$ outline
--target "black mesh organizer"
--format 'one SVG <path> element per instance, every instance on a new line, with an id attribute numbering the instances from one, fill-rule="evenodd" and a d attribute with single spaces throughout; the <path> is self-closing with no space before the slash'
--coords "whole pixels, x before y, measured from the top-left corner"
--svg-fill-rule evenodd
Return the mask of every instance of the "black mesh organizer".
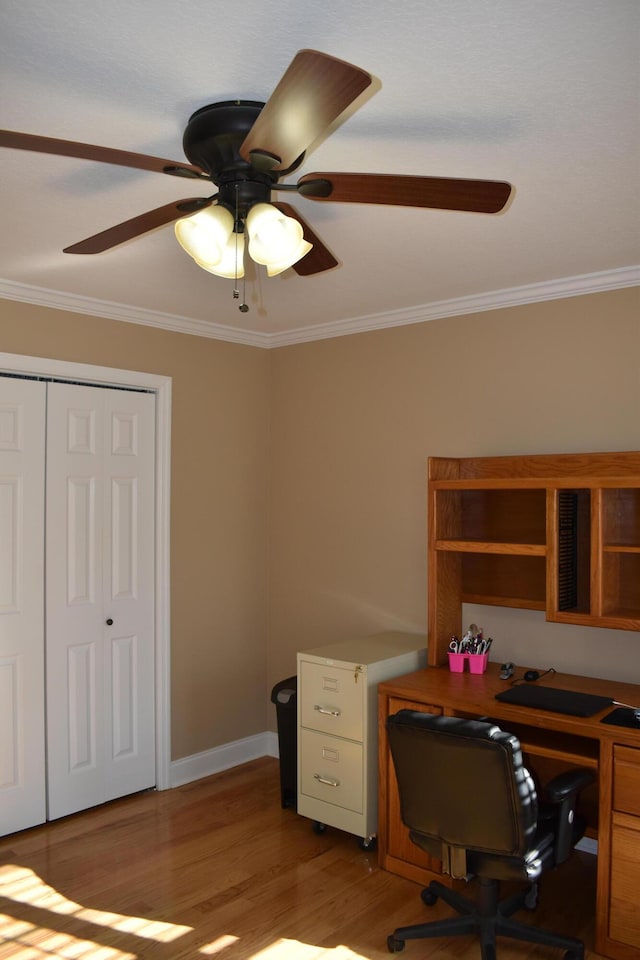
<path id="1" fill-rule="evenodd" d="M 575 716 L 588 717 L 593 715 L 613 704 L 613 698 L 556 688 L 526 683 L 513 686 L 495 696 L 496 700 L 507 703 Z"/>

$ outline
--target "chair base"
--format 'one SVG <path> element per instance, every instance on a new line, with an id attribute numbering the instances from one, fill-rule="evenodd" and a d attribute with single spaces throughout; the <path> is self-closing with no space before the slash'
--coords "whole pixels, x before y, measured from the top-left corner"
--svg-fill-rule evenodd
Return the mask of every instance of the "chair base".
<path id="1" fill-rule="evenodd" d="M 530 889 L 525 890 L 499 902 L 499 881 L 479 877 L 478 900 L 474 903 L 437 881 L 432 881 L 422 894 L 423 901 L 430 906 L 440 898 L 455 909 L 460 916 L 397 928 L 388 938 L 387 943 L 390 953 L 403 951 L 406 940 L 445 937 L 477 933 L 480 940 L 482 960 L 496 960 L 496 936 L 501 936 L 558 948 L 565 950 L 565 960 L 584 960 L 584 945 L 581 940 L 564 936 L 511 919 L 511 915 L 528 903 Z"/>

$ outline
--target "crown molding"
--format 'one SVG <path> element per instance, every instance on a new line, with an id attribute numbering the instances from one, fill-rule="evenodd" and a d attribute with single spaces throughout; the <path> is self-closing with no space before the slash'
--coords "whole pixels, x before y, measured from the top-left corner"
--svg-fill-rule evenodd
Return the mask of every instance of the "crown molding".
<path id="1" fill-rule="evenodd" d="M 134 307 L 123 304 L 75 295 L 0 279 L 0 297 L 10 300 L 25 302 L 67 311 L 154 327 L 175 332 L 265 348 L 271 348 L 430 321 L 436 319 L 475 313 L 549 300 L 572 297 L 640 285 L 640 265 L 615 269 L 434 302 L 400 310 L 337 321 L 272 334 L 262 333 Z"/>
<path id="2" fill-rule="evenodd" d="M 406 309 L 329 323 L 271 335 L 268 346 L 273 347 L 337 337 L 386 328 L 426 322 L 435 319 L 472 314 L 498 309 L 543 301 L 572 297 L 640 285 L 640 265 L 516 287 L 474 295 L 435 302 Z"/>
<path id="3" fill-rule="evenodd" d="M 205 338 L 216 339 L 266 348 L 270 346 L 270 335 L 235 328 L 181 316 L 134 307 L 129 305 L 106 301 L 18 283 L 0 278 L 0 298 L 29 303 L 75 313 L 127 322 Z"/>

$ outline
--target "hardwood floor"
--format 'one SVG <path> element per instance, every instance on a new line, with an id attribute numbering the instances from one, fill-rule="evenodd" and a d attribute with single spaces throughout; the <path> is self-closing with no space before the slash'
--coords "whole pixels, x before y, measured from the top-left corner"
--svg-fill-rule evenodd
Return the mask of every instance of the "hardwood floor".
<path id="1" fill-rule="evenodd" d="M 375 852 L 363 852 L 352 837 L 331 829 L 316 836 L 309 821 L 280 807 L 279 762 L 265 758 L 170 791 L 137 795 L 68 818 L 0 839 L 0 960 L 140 960 L 331 960 L 387 960 L 386 938 L 395 926 L 450 914 L 450 909 L 439 903 L 427 911 L 419 899 L 419 886 L 377 869 Z M 583 937 L 591 959 L 595 895 L 595 857 L 576 852 L 570 865 L 545 879 L 537 912 L 530 918 L 537 923 Z M 478 944 L 471 936 L 454 940 L 408 941 L 402 957 L 411 960 L 481 957 Z M 500 940 L 499 959 L 558 957 L 558 951 Z"/>

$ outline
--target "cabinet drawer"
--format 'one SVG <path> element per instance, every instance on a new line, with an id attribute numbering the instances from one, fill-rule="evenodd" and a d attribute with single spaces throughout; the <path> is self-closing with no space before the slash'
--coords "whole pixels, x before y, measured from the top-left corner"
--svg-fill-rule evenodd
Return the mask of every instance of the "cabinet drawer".
<path id="1" fill-rule="evenodd" d="M 358 741 L 363 741 L 363 725 L 366 678 L 365 674 L 355 674 L 351 667 L 337 666 L 301 661 L 300 666 L 300 687 L 301 723 L 303 727 L 328 733 Z"/>
<path id="2" fill-rule="evenodd" d="M 300 745 L 300 793 L 361 814 L 363 808 L 363 748 L 360 744 L 308 730 L 302 730 Z"/>
<path id="3" fill-rule="evenodd" d="M 637 818 L 621 814 L 614 814 L 612 826 L 610 906 L 609 925 L 609 935 L 611 939 L 640 949 L 640 915 L 638 911 L 638 890 L 640 886 L 640 823 Z"/>
<path id="4" fill-rule="evenodd" d="M 640 817 L 640 749 L 617 745 L 614 748 L 614 784 L 613 805 L 615 810 Z"/>

